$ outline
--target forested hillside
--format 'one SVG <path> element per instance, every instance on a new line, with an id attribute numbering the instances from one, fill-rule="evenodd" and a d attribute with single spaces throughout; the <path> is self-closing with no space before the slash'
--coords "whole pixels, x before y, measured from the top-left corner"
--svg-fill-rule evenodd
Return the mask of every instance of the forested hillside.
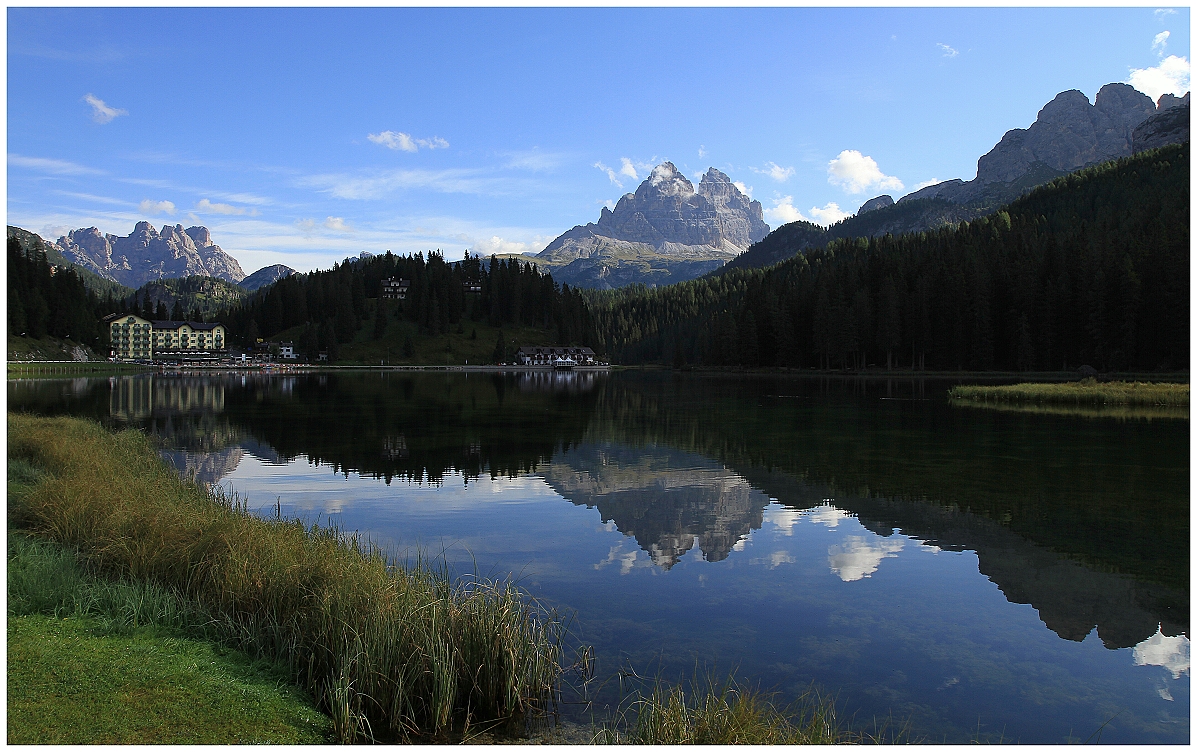
<path id="1" fill-rule="evenodd" d="M 10 233 L 8 238 L 7 269 L 7 321 L 9 334 L 37 339 L 47 336 L 71 340 L 99 349 L 105 344 L 106 338 L 98 321 L 112 301 L 102 302 L 85 285 L 80 275 L 71 266 L 51 267 L 44 250 L 36 246 L 27 247 Z"/>
<path id="2" fill-rule="evenodd" d="M 1061 370 L 1088 364 L 1103 370 L 1187 369 L 1189 362 L 1189 145 L 1184 143 L 1113 161 L 1056 179 L 988 217 L 931 232 L 841 239 L 766 269 L 734 269 L 720 276 L 657 289 L 593 295 L 600 341 L 616 362 L 845 368 L 875 365 L 940 369 Z"/>
<path id="3" fill-rule="evenodd" d="M 549 340 L 564 345 L 594 345 L 596 339 L 590 314 L 578 291 L 556 285 L 549 274 L 540 272 L 534 265 L 513 260 L 483 259 L 472 255 L 457 263 L 447 263 L 439 252 L 409 256 L 386 254 L 336 265 L 331 270 L 292 275 L 220 314 L 235 343 L 247 344 L 288 331 L 301 353 L 314 358 L 319 350 L 335 355 L 340 346 L 361 337 L 363 328 L 375 339 L 381 338 L 392 320 L 414 324 L 418 336 L 440 336 L 468 322 L 483 323 L 490 327 L 533 327 L 547 331 Z M 404 300 L 386 300 L 381 297 L 382 281 L 387 278 L 407 279 L 411 284 Z M 402 346 L 409 357 L 414 348 L 410 340 Z"/>

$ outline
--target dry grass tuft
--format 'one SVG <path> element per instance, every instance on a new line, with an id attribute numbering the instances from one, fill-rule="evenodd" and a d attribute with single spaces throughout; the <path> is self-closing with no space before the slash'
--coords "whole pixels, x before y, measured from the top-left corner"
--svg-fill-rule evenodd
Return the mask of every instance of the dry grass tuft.
<path id="1" fill-rule="evenodd" d="M 455 724 L 516 717 L 551 701 L 561 674 L 562 622 L 508 582 L 473 581 L 454 586 L 445 572 L 420 561 L 410 568 L 394 568 L 379 550 L 332 530 L 252 516 L 237 499 L 181 480 L 158 459 L 147 439 L 135 430 L 112 435 L 95 423 L 71 418 L 37 418 L 9 413 L 9 456 L 47 473 L 20 502 L 19 521 L 38 534 L 78 549 L 89 565 L 112 575 L 150 582 L 172 589 L 206 609 L 223 639 L 242 650 L 283 662 L 333 717 L 341 741 L 400 738 L 444 733 Z"/>

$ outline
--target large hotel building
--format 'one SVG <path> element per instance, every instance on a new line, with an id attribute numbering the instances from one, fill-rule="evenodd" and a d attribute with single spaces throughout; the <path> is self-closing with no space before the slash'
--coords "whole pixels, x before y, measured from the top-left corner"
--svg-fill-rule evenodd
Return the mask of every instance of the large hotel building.
<path id="1" fill-rule="evenodd" d="M 213 358 L 224 354 L 227 350 L 226 328 L 220 323 L 203 323 L 191 321 L 172 321 L 148 320 L 132 314 L 112 314 L 102 320 L 110 325 L 111 357 L 120 360 L 191 359 Z"/>

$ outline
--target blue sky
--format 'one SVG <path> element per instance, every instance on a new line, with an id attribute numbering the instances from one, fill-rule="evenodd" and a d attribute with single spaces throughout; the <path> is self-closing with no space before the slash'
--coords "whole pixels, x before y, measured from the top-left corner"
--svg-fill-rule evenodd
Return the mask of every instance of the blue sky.
<path id="1" fill-rule="evenodd" d="M 1079 89 L 1091 98 L 1104 83 L 1128 80 L 1151 96 L 1188 91 L 1190 9 L 1188 8 L 389 9 L 8 9 L 8 221 L 52 239 L 79 226 L 127 236 L 137 221 L 206 226 L 247 272 L 278 262 L 306 272 L 363 251 L 410 253 L 440 248 L 450 260 L 465 252 L 536 252 L 564 230 L 590 221 L 638 184 L 655 163 L 669 160 L 695 182 L 714 165 L 760 200 L 771 228 L 800 217 L 826 224 L 882 192 L 898 197 L 934 180 L 975 177 L 976 161 L 1009 129 L 1030 126 L 1040 108 L 1062 90 Z"/>

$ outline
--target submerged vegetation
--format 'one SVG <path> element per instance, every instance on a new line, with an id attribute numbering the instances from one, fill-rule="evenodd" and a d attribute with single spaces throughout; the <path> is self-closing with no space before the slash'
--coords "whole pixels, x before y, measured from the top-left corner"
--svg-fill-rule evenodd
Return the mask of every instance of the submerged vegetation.
<path id="1" fill-rule="evenodd" d="M 513 720 L 548 703 L 563 672 L 560 647 L 565 625 L 510 583 L 473 579 L 454 585 L 446 572 L 419 561 L 405 568 L 391 565 L 381 551 L 354 537 L 292 521 L 263 519 L 249 514 L 238 499 L 181 480 L 157 458 L 147 438 L 135 430 L 111 435 L 97 424 L 77 419 L 47 419 L 9 414 L 9 456 L 46 475 L 26 494 L 10 499 L 9 520 L 31 532 L 76 549 L 86 566 L 101 574 L 160 586 L 202 609 L 222 643 L 282 664 L 332 719 L 339 740 L 425 738 L 446 734 L 459 725 Z"/>
<path id="2" fill-rule="evenodd" d="M 1189 385 L 1185 383 L 1154 383 L 1114 381 L 1100 382 L 1092 377 L 1076 382 L 1054 383 L 1025 383 L 995 386 L 961 385 L 950 389 L 949 396 L 953 401 L 998 405 L 1120 406 L 1152 406 L 1187 407 L 1189 403 Z"/>

